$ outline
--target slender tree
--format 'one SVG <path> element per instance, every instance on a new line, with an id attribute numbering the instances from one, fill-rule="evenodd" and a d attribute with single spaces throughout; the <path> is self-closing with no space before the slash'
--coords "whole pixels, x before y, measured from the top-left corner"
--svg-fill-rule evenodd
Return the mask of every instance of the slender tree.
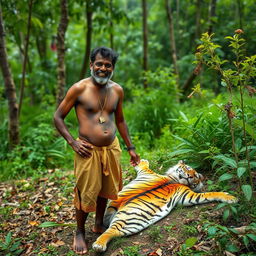
<path id="1" fill-rule="evenodd" d="M 110 16 L 110 25 L 109 23 L 110 27 L 110 48 L 114 49 L 114 40 L 113 25 L 113 2 L 114 1 L 110 0 L 109 6 Z"/>
<path id="2" fill-rule="evenodd" d="M 142 0 L 142 4 L 143 18 L 143 71 L 145 71 L 145 73 L 148 69 L 148 35 L 147 18 L 147 2 L 146 0 Z M 147 88 L 148 85 L 146 79 L 145 80 L 144 78 L 143 83 L 144 88 Z"/>
<path id="3" fill-rule="evenodd" d="M 84 77 L 86 74 L 89 63 L 89 59 L 91 47 L 92 33 L 92 18 L 93 14 L 92 7 L 93 5 L 92 0 L 86 0 L 86 12 L 87 28 L 86 39 L 85 52 L 84 56 L 83 63 L 80 75 L 80 79 L 84 78 Z"/>
<path id="4" fill-rule="evenodd" d="M 201 21 L 200 23 L 201 17 L 201 4 L 202 0 L 196 0 L 196 29 L 195 38 L 198 39 L 200 38 L 201 34 Z"/>
<path id="5" fill-rule="evenodd" d="M 58 69 L 58 81 L 56 99 L 57 106 L 59 105 L 62 100 L 64 96 L 64 91 L 66 80 L 65 56 L 65 35 L 68 25 L 68 6 L 67 0 L 60 0 L 61 16 L 58 28 L 57 37 L 57 49 Z"/>
<path id="6" fill-rule="evenodd" d="M 174 69 L 174 73 L 176 74 L 177 78 L 177 85 L 179 88 L 179 73 L 177 61 L 177 53 L 175 40 L 174 29 L 173 21 L 172 10 L 170 5 L 169 0 L 165 0 L 165 4 L 167 15 L 169 26 L 170 44 L 171 48 L 171 52 Z"/>
<path id="7" fill-rule="evenodd" d="M 4 26 L 3 22 L 2 13 L 1 2 L 0 5 L 0 63 L 5 85 L 6 95 L 8 101 L 9 113 L 9 125 L 8 130 L 9 136 L 9 140 L 11 148 L 18 144 L 19 144 L 19 129 L 18 108 L 15 85 L 14 83 L 11 72 L 8 62 L 7 51 L 6 51 Z"/>
<path id="8" fill-rule="evenodd" d="M 20 116 L 23 100 L 25 83 L 26 71 L 27 62 L 28 58 L 28 50 L 30 35 L 31 24 L 32 8 L 33 4 L 33 0 L 30 0 L 29 2 L 27 26 L 27 33 L 25 41 L 24 54 L 22 69 L 22 76 L 20 89 L 19 106 L 18 111 L 18 115 Z"/>
<path id="9" fill-rule="evenodd" d="M 214 18 L 216 15 L 216 6 L 217 0 L 211 0 L 209 7 L 209 14 L 208 18 L 209 16 L 208 21 L 209 25 L 208 30 L 208 34 L 211 35 L 213 31 L 213 26 L 215 22 L 214 23 Z"/>

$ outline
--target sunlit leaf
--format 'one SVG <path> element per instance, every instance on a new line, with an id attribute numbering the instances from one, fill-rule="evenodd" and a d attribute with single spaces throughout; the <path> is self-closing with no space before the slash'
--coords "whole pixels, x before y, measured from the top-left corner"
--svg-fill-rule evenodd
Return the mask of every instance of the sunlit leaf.
<path id="1" fill-rule="evenodd" d="M 222 175 L 219 177 L 219 182 L 232 179 L 233 177 L 233 175 L 228 173 L 226 173 Z"/>
<path id="2" fill-rule="evenodd" d="M 252 195 L 252 189 L 251 185 L 242 185 L 242 191 L 243 191 L 245 196 L 248 202 L 249 200 L 250 202 Z"/>

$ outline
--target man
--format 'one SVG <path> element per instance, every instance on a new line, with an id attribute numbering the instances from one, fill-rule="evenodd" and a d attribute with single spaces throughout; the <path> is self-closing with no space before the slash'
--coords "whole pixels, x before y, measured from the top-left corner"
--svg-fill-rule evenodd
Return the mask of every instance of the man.
<path id="1" fill-rule="evenodd" d="M 131 158 L 130 161 L 133 166 L 139 164 L 139 157 L 136 153 L 131 141 L 123 114 L 122 106 L 124 95 L 122 87 L 116 83 L 110 80 L 112 76 L 118 56 L 113 50 L 105 47 L 100 47 L 95 49 L 91 52 L 90 61 L 91 77 L 82 80 L 73 85 L 68 91 L 65 97 L 59 106 L 54 116 L 55 125 L 58 130 L 75 152 L 75 160 L 74 165 L 76 181 L 74 202 L 76 210 L 77 230 L 74 239 L 73 248 L 77 254 L 85 254 L 88 250 L 85 238 L 85 222 L 89 212 L 96 211 L 95 225 L 93 231 L 100 234 L 104 231 L 103 222 L 103 217 L 108 199 L 116 199 L 118 191 L 122 189 L 122 176 L 120 164 L 120 155 L 121 151 L 118 140 L 115 133 L 117 128 L 126 145 Z M 68 130 L 64 122 L 65 117 L 70 111 L 74 106 L 79 124 L 79 139 L 74 139 Z"/>

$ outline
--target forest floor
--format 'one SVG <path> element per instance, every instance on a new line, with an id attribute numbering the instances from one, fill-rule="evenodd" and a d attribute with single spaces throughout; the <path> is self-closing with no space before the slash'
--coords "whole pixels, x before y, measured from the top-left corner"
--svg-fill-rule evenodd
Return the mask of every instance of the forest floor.
<path id="1" fill-rule="evenodd" d="M 12 232 L 12 237 L 8 240 L 9 248 L 14 247 L 14 253 L 9 255 L 15 255 L 15 246 L 24 249 L 20 255 L 76 255 L 71 249 L 75 229 L 74 220 L 74 211 L 72 203 L 73 193 L 73 176 L 72 172 L 67 173 L 60 170 L 50 170 L 46 177 L 17 180 L 10 182 L 0 183 L 0 241 L 4 241 L 8 233 Z M 189 207 L 178 207 L 171 212 L 167 217 L 138 234 L 123 238 L 118 238 L 111 241 L 107 250 L 105 253 L 96 253 L 91 249 L 92 243 L 97 239 L 97 235 L 91 231 L 94 219 L 94 214 L 90 214 L 86 223 L 87 227 L 86 237 L 90 250 L 88 255 L 93 256 L 103 255 L 106 256 L 139 256 L 137 255 L 154 256 L 185 255 L 194 255 L 192 251 L 201 251 L 203 255 L 210 255 L 211 250 L 215 244 L 214 239 L 206 239 L 207 233 L 203 227 L 206 222 L 222 223 L 222 210 L 216 210 L 216 204 L 211 204 Z M 195 245 L 190 248 L 192 254 L 183 254 L 185 241 L 191 237 L 196 240 Z M 71 226 L 63 226 L 43 228 L 39 227 L 41 223 L 50 221 L 61 223 L 71 224 Z"/>

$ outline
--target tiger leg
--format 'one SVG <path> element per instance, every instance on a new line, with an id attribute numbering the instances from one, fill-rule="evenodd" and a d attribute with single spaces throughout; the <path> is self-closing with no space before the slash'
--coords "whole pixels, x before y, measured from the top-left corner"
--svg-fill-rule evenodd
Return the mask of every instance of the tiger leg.
<path id="1" fill-rule="evenodd" d="M 212 202 L 219 202 L 234 203 L 238 202 L 238 199 L 235 197 L 227 193 L 223 192 L 213 192 L 197 193 L 187 188 L 183 194 L 180 198 L 179 204 L 185 205 L 186 206 L 190 205 L 207 203 Z"/>
<path id="2" fill-rule="evenodd" d="M 92 247 L 95 251 L 99 252 L 103 252 L 106 251 L 107 247 L 107 243 L 112 239 L 115 237 L 122 236 L 124 235 L 115 228 L 109 228 L 102 234 L 101 234 L 93 244 Z"/>
<path id="3" fill-rule="evenodd" d="M 104 226 L 108 228 L 109 227 L 112 220 L 115 216 L 117 212 L 117 208 L 110 206 L 109 206 L 106 211 L 104 217 L 103 222 Z"/>

